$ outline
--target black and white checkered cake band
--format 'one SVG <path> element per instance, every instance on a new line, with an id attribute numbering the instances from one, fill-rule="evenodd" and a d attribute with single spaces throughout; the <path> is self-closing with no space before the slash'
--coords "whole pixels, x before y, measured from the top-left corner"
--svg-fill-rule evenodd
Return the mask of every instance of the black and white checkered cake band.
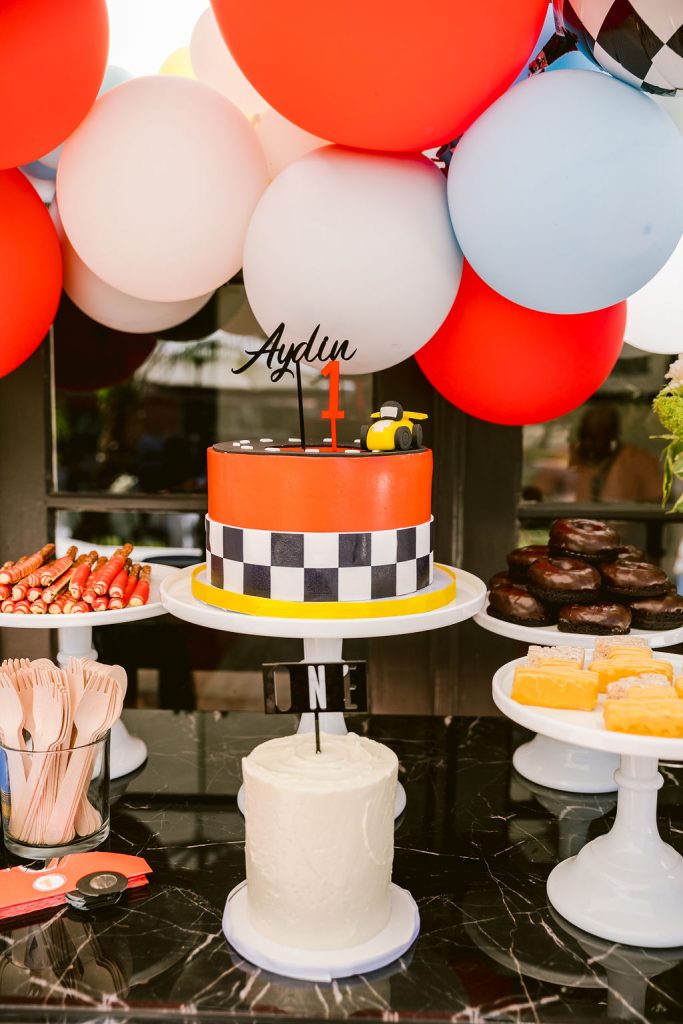
<path id="1" fill-rule="evenodd" d="M 237 593 L 278 600 L 297 601 L 359 601 L 402 596 L 427 587 L 433 579 L 433 519 L 417 526 L 400 529 L 357 533 L 291 533 L 237 528 L 213 521 L 206 515 L 206 545 L 208 573 L 213 586 Z"/>

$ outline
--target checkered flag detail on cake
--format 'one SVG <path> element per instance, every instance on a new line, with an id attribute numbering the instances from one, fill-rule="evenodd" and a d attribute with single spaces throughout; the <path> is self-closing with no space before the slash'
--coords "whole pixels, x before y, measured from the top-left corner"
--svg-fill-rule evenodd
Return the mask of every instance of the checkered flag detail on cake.
<path id="1" fill-rule="evenodd" d="M 207 564 L 212 585 L 221 589 L 251 596 L 290 601 L 355 601 L 401 596 L 428 587 L 433 577 L 433 520 L 418 526 L 393 530 L 343 534 L 337 533 L 290 533 L 236 528 L 214 522 L 206 516 Z"/>
<path id="2" fill-rule="evenodd" d="M 567 33 L 574 36 L 602 68 L 623 81 L 646 92 L 658 94 L 670 94 L 683 87 L 683 4 L 678 0 L 560 0 L 555 0 L 556 11 Z"/>

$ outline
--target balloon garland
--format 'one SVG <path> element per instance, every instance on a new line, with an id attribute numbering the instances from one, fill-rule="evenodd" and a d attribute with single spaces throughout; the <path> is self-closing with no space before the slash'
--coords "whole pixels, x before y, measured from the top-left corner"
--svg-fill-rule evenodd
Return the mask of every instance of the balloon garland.
<path id="1" fill-rule="evenodd" d="M 683 2 L 679 0 L 553 0 L 491 0 L 485 5 L 448 0 L 417 6 L 409 0 L 328 0 L 215 0 L 156 76 L 131 79 L 123 68 L 105 70 L 108 34 L 106 0 L 9 0 L 0 8 L 0 105 L 3 111 L 0 168 L 25 164 L 26 179 L 13 170 L 0 171 L 0 258 L 9 268 L 0 308 L 5 328 L 0 373 L 9 372 L 38 345 L 54 313 L 62 272 L 58 239 L 34 187 L 49 190 L 56 172 L 66 290 L 80 307 L 103 324 L 144 335 L 190 318 L 241 266 L 253 314 L 269 336 L 284 322 L 287 341 L 305 341 L 315 332 L 349 344 L 348 372 L 374 372 L 415 354 L 428 377 L 451 401 L 476 415 L 511 424 L 548 418 L 585 400 L 611 370 L 623 335 L 625 297 L 634 296 L 627 338 L 659 352 L 678 344 L 675 318 L 654 320 L 679 267 L 683 230 L 683 139 L 670 118 L 645 93 L 673 95 L 683 86 Z M 446 178 L 420 151 L 435 149 Z M 487 360 L 506 371 L 485 374 Z"/>

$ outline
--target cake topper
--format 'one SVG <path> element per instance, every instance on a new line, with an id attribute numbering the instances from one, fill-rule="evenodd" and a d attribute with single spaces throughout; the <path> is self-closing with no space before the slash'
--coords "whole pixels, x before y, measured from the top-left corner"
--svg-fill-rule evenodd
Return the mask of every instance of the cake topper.
<path id="1" fill-rule="evenodd" d="M 397 401 L 387 401 L 382 404 L 379 411 L 371 414 L 374 423 L 362 426 L 360 440 L 362 449 L 373 451 L 405 451 L 411 448 L 418 449 L 422 446 L 423 438 L 422 425 L 418 421 L 427 420 L 427 414 L 402 410 L 402 406 Z"/>
<path id="2" fill-rule="evenodd" d="M 315 663 L 300 662 L 292 663 L 269 663 L 263 665 L 264 701 L 266 714 L 293 714 L 314 713 L 315 731 L 316 753 L 321 752 L 319 722 L 319 711 L 331 712 L 367 711 L 367 690 L 366 663 L 362 661 Z M 287 674 L 289 697 L 284 699 L 282 689 L 278 688 L 277 673 Z"/>
<path id="3" fill-rule="evenodd" d="M 320 324 L 316 326 L 307 342 L 291 343 L 285 344 L 283 340 L 285 325 L 283 321 L 257 350 L 244 350 L 250 358 L 242 366 L 232 369 L 232 373 L 239 374 L 250 368 L 258 359 L 265 357 L 266 364 L 271 372 L 271 381 L 278 382 L 286 374 L 294 376 L 293 366 L 297 366 L 302 362 L 329 362 L 341 360 L 348 361 L 354 357 L 357 350 L 349 351 L 349 341 L 332 341 L 328 350 L 329 337 L 325 334 L 321 342 L 317 340 Z"/>

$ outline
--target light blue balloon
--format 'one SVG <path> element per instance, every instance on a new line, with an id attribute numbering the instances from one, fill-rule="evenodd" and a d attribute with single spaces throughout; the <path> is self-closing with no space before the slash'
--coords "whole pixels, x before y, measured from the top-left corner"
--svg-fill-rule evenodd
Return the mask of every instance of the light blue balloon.
<path id="1" fill-rule="evenodd" d="M 579 313 L 603 308 L 621 301 L 647 283 L 666 262 L 683 234 L 683 140 L 672 120 L 648 96 L 609 76 L 585 71 L 564 70 L 536 75 L 503 94 L 467 131 L 455 150 L 448 175 L 448 201 L 455 234 L 468 262 L 492 289 L 522 306 L 551 313 Z"/>
<path id="2" fill-rule="evenodd" d="M 39 160 L 38 160 L 22 165 L 21 169 L 36 178 L 44 180 L 55 180 L 56 176 L 56 171 L 55 169 L 44 164 Z"/>
<path id="3" fill-rule="evenodd" d="M 584 70 L 602 73 L 606 73 L 600 66 L 581 52 L 577 50 L 565 54 L 556 60 L 547 70 L 551 72 L 562 70 Z"/>
<path id="4" fill-rule="evenodd" d="M 134 77 L 125 69 L 116 65 L 109 65 L 106 69 L 102 84 L 98 93 L 98 98 L 116 86 Z M 40 159 L 43 165 L 48 167 L 54 171 L 53 177 L 56 177 L 56 171 L 63 147 L 63 142 Z"/>
<path id="5" fill-rule="evenodd" d="M 550 39 L 555 33 L 555 23 L 552 3 L 550 4 L 539 36 L 529 56 L 513 85 L 524 80 L 528 77 L 528 67 Z"/>

